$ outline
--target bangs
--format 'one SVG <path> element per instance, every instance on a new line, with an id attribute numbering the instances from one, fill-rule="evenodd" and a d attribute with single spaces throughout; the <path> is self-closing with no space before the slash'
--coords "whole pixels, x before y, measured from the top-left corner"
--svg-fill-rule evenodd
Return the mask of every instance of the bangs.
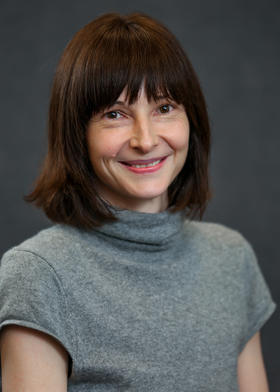
<path id="1" fill-rule="evenodd" d="M 113 105 L 125 88 L 126 100 L 129 104 L 133 104 L 137 99 L 143 82 L 146 95 L 149 102 L 152 98 L 155 102 L 163 96 L 180 104 L 186 99 L 186 85 L 187 77 L 186 64 L 184 64 L 184 53 L 180 52 L 176 44 L 163 36 L 155 31 L 148 32 L 143 30 L 138 26 L 120 24 L 117 29 L 115 26 L 98 38 L 98 46 L 95 41 L 89 51 L 83 78 L 83 90 L 87 92 L 84 103 L 93 115 Z"/>

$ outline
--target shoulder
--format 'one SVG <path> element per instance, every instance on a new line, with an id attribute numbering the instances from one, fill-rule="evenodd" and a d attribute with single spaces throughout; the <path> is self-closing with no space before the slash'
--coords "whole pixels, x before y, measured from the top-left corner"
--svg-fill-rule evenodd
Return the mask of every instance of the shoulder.
<path id="1" fill-rule="evenodd" d="M 203 240 L 212 245 L 231 247 L 237 248 L 242 248 L 250 246 L 248 240 L 237 230 L 224 225 L 219 223 L 208 222 L 196 221 L 186 221 L 184 225 L 184 229 L 186 233 L 190 235 L 199 240 Z"/>
<path id="2" fill-rule="evenodd" d="M 64 225 L 57 224 L 42 230 L 33 236 L 25 240 L 19 244 L 9 249 L 3 254 L 1 262 L 2 265 L 6 263 L 10 260 L 40 260 L 50 266 L 54 267 L 59 254 L 71 252 L 76 243 L 78 243 L 78 239 L 81 234 L 77 229 Z"/>
<path id="3" fill-rule="evenodd" d="M 192 244 L 193 248 L 198 250 L 200 254 L 207 255 L 207 259 L 212 259 L 220 260 L 218 264 L 222 263 L 225 265 L 230 263 L 231 266 L 234 258 L 234 265 L 244 265 L 250 260 L 254 263 L 256 258 L 254 250 L 250 242 L 237 230 L 219 223 L 196 221 L 187 220 L 184 225 L 184 233 L 187 240 Z"/>

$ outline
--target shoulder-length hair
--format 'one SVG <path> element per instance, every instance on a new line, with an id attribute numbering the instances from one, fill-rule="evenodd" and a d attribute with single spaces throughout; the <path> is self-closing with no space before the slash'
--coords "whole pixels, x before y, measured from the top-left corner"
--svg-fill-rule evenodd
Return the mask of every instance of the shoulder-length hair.
<path id="1" fill-rule="evenodd" d="M 137 100 L 142 81 L 145 80 L 145 90 L 149 103 L 152 98 L 156 101 L 162 94 L 178 103 L 183 104 L 190 123 L 190 134 L 188 155 L 184 167 L 168 188 L 169 211 L 174 212 L 185 209 L 185 216 L 195 217 L 198 213 L 201 219 L 211 195 L 209 184 L 208 164 L 210 147 L 210 129 L 205 100 L 196 74 L 186 54 L 175 37 L 163 24 L 143 13 L 134 13 L 124 16 L 117 13 L 108 13 L 100 16 L 78 31 L 66 47 L 58 64 L 54 78 L 51 92 L 48 121 L 48 151 L 42 169 L 32 192 L 23 199 L 43 209 L 48 218 L 55 222 L 62 223 L 86 229 L 92 228 L 117 219 L 106 202 L 102 200 L 96 192 L 95 181 L 96 177 L 89 158 L 86 140 L 86 130 L 91 117 L 109 107 L 114 103 L 125 88 L 127 88 L 127 99 L 130 105 Z"/>

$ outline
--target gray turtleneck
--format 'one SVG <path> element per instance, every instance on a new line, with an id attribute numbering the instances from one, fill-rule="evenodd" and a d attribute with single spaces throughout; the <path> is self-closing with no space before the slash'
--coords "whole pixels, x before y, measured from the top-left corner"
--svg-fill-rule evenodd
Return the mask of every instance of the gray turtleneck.
<path id="1" fill-rule="evenodd" d="M 40 330 L 56 338 L 69 353 L 69 368 L 68 391 L 75 392 L 123 391 L 156 392 L 184 392 L 188 391 L 211 392 L 237 392 L 237 359 L 245 344 L 263 325 L 273 313 L 275 306 L 251 246 L 238 232 L 219 224 L 183 220 L 181 213 L 172 214 L 168 211 L 152 214 L 121 210 L 116 213 L 120 220 L 88 232 L 59 224 L 46 229 L 5 253 L 2 259 L 0 270 L 0 328 L 8 324 L 16 324 Z"/>

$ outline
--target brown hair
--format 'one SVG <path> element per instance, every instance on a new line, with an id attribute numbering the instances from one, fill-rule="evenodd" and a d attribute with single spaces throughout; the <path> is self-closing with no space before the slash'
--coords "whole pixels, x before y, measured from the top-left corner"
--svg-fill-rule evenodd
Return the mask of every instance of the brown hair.
<path id="1" fill-rule="evenodd" d="M 190 123 L 190 135 L 188 155 L 184 167 L 168 189 L 169 208 L 171 212 L 183 210 L 192 218 L 199 213 L 201 219 L 210 198 L 208 165 L 210 146 L 210 129 L 205 101 L 196 75 L 191 64 L 177 39 L 166 27 L 156 20 L 143 13 L 134 13 L 124 16 L 117 13 L 103 14 L 77 32 L 64 51 L 60 60 L 54 77 L 50 100 L 48 123 L 48 150 L 43 167 L 32 192 L 24 197 L 26 201 L 33 202 L 42 209 L 52 221 L 88 229 L 117 219 L 107 205 L 97 194 L 95 188 L 96 177 L 89 159 L 86 140 L 86 129 L 91 117 L 113 104 L 127 86 L 127 97 L 129 104 L 133 104 L 137 99 L 141 83 L 145 79 L 145 91 L 149 102 L 152 98 L 156 101 L 161 94 L 184 106 Z"/>

